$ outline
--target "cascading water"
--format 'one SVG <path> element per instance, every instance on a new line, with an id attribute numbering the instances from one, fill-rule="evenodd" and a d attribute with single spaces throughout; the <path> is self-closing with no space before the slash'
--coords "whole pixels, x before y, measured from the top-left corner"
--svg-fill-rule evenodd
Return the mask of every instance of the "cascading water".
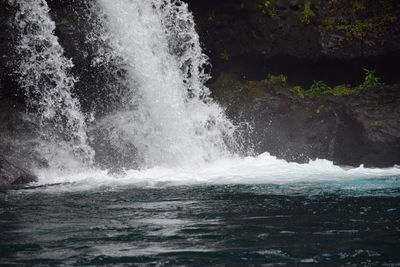
<path id="1" fill-rule="evenodd" d="M 233 138 L 234 127 L 225 117 L 223 110 L 209 98 L 209 92 L 203 83 L 210 77 L 203 71 L 208 59 L 202 54 L 194 25 L 193 18 L 186 5 L 179 1 L 158 1 L 126 0 L 115 1 L 101 0 L 97 2 L 105 17 L 105 24 L 113 44 L 114 53 L 124 59 L 131 93 L 129 103 L 116 113 L 104 118 L 99 125 L 111 125 L 119 137 L 125 136 L 124 141 L 132 143 L 137 150 L 137 158 L 140 167 L 165 166 L 180 166 L 197 164 L 215 160 L 228 154 L 228 147 L 234 143 Z"/>
<path id="2" fill-rule="evenodd" d="M 306 164 L 290 163 L 265 153 L 254 157 L 236 157 L 240 148 L 236 137 L 241 133 L 226 117 L 221 107 L 212 101 L 204 84 L 209 77 L 206 72 L 207 59 L 202 53 L 192 17 L 186 5 L 179 0 L 71 0 L 71 5 L 82 4 L 85 13 L 79 37 L 87 36 L 81 53 L 73 53 L 81 82 L 71 75 L 72 62 L 63 56 L 63 50 L 54 34 L 55 24 L 50 18 L 46 0 L 7 0 L 18 8 L 15 25 L 18 35 L 16 76 L 28 104 L 28 112 L 19 115 L 34 118 L 28 127 L 6 127 L 24 120 L 0 117 L 0 144 L 0 185 L 9 168 L 4 168 L 3 130 L 13 143 L 33 143 L 49 163 L 49 167 L 34 169 L 40 181 L 20 190 L 0 190 L 0 266 L 41 265 L 85 266 L 116 265 L 228 265 L 294 265 L 317 264 L 331 266 L 350 265 L 359 266 L 399 266 L 399 230 L 400 169 L 396 167 L 385 169 L 354 168 L 346 170 L 326 160 L 315 160 Z M 1 111 L 5 110 L 6 116 L 18 108 L 12 98 L 3 100 L 0 96 Z M 30 128 L 38 128 L 38 137 L 30 132 Z M 19 152 L 23 161 L 32 156 Z M 21 174 L 11 164 L 11 173 Z M 53 1 L 63 7 L 65 0 Z M 75 26 L 76 20 L 66 24 Z M 90 117 L 86 125 L 84 117 Z"/>
<path id="3" fill-rule="evenodd" d="M 73 66 L 72 62 L 63 55 L 63 50 L 54 34 L 55 26 L 49 15 L 49 8 L 45 0 L 10 0 L 10 3 L 18 7 L 18 11 L 15 18 L 15 26 L 19 34 L 18 44 L 16 48 L 17 56 L 17 64 L 16 73 L 19 77 L 18 81 L 26 96 L 29 110 L 34 113 L 40 127 L 41 140 L 38 148 L 43 156 L 48 160 L 51 166 L 60 167 L 64 165 L 61 161 L 66 161 L 66 157 L 71 156 L 81 162 L 88 164 L 92 162 L 94 153 L 88 144 L 85 120 L 80 110 L 80 103 L 72 94 L 76 78 L 69 74 Z"/>
<path id="4" fill-rule="evenodd" d="M 99 101 L 94 101 L 94 121 L 87 127 L 78 100 L 73 93 L 76 79 L 69 74 L 73 63 L 63 56 L 63 50 L 54 34 L 55 24 L 50 18 L 46 0 L 9 0 L 20 9 L 16 16 L 16 28 L 19 33 L 17 76 L 28 100 L 29 109 L 39 120 L 41 135 L 38 149 L 49 162 L 50 168 L 36 170 L 41 184 L 83 181 L 89 187 L 109 183 L 152 185 L 211 183 L 274 183 L 397 175 L 400 169 L 392 168 L 387 170 L 359 168 L 347 171 L 325 160 L 319 160 L 305 164 L 290 163 L 275 158 L 266 153 L 256 157 L 241 158 L 233 156 L 240 147 L 236 141 L 237 129 L 226 117 L 221 107 L 209 97 L 210 92 L 203 84 L 210 78 L 205 71 L 207 67 L 207 57 L 202 53 L 192 16 L 186 4 L 178 0 L 120 0 L 116 1 L 100 0 L 93 2 L 91 7 L 97 21 L 87 39 L 98 47 L 97 56 L 91 59 L 91 64 L 108 70 L 107 74 L 115 77 L 98 90 L 107 96 Z M 75 160 L 90 163 L 94 161 L 103 168 L 76 168 L 76 164 L 69 166 L 71 154 Z M 126 170 L 124 178 L 100 169 L 110 169 L 114 168 Z M 103 109 L 102 103 L 112 103 Z"/>

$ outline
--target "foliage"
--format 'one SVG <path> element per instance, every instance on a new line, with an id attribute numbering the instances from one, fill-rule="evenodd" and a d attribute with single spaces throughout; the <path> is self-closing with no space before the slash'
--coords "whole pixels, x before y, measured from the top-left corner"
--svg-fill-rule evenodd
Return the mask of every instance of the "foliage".
<path id="1" fill-rule="evenodd" d="M 331 88 L 322 81 L 315 81 L 314 79 L 313 83 L 308 91 L 306 92 L 308 96 L 313 97 L 317 97 L 323 94 L 327 91 L 331 90 Z"/>
<path id="2" fill-rule="evenodd" d="M 314 81 L 310 88 L 306 90 L 300 86 L 295 86 L 288 89 L 293 92 L 300 97 L 303 98 L 307 97 L 314 98 L 320 97 L 324 95 L 341 96 L 346 96 L 351 95 L 365 88 L 378 86 L 382 86 L 385 84 L 380 82 L 381 79 L 375 75 L 375 71 L 373 70 L 364 69 L 365 73 L 365 77 L 363 83 L 355 87 L 351 87 L 350 85 L 345 84 L 334 86 L 333 88 L 329 86 L 322 81 Z"/>
<path id="3" fill-rule="evenodd" d="M 332 95 L 335 96 L 345 96 L 354 94 L 357 90 L 353 88 L 350 85 L 344 84 L 340 85 L 335 86 L 333 89 L 332 89 L 327 92 L 327 93 Z"/>
<path id="4" fill-rule="evenodd" d="M 272 6 L 273 2 L 273 0 L 260 0 L 262 1 L 258 4 L 258 8 L 262 14 L 267 15 L 271 18 L 275 20 L 279 19 L 280 17 L 278 10 Z"/>
<path id="5" fill-rule="evenodd" d="M 386 11 L 390 11 L 393 10 L 394 7 L 393 2 L 392 0 L 379 0 L 382 6 Z"/>
<path id="6" fill-rule="evenodd" d="M 300 86 L 292 86 L 294 87 L 290 87 L 289 90 L 293 92 L 301 98 L 305 98 L 306 95 L 305 94 L 306 91 Z"/>
<path id="7" fill-rule="evenodd" d="M 334 31 L 338 31 L 344 34 L 346 40 L 351 41 L 358 40 L 363 50 L 364 42 L 367 36 L 379 39 L 380 43 L 384 43 L 383 38 L 388 32 L 390 25 L 397 23 L 398 19 L 397 14 L 394 7 L 393 0 L 378 0 L 374 1 L 366 0 L 323 0 L 327 8 L 326 18 L 320 27 L 321 34 L 325 34 Z"/>
<path id="8" fill-rule="evenodd" d="M 379 77 L 375 76 L 375 70 L 372 70 L 364 69 L 365 75 L 364 82 L 358 86 L 356 87 L 360 89 L 371 87 L 379 86 L 383 86 L 385 84 L 380 82 L 381 79 Z"/>
<path id="9" fill-rule="evenodd" d="M 214 96 L 221 99 L 252 100 L 250 99 L 265 97 L 266 93 L 265 87 L 266 89 L 272 85 L 279 85 L 283 88 L 288 88 L 288 77 L 282 74 L 276 75 L 268 74 L 265 80 L 257 81 L 249 81 L 242 83 L 237 76 L 229 74 L 221 74 L 215 83 L 212 84 L 210 88 L 213 92 Z M 347 84 L 343 84 L 332 87 L 322 81 L 314 80 L 309 89 L 305 89 L 300 86 L 294 86 L 289 88 L 289 90 L 295 93 L 299 98 L 316 98 L 329 95 L 332 96 L 347 96 L 352 95 L 368 87 L 375 86 L 380 86 L 385 85 L 380 82 L 380 78 L 375 75 L 375 71 L 373 70 L 364 69 L 365 73 L 364 83 L 354 87 Z M 319 113 L 323 107 L 321 107 L 315 112 Z"/>
<path id="10" fill-rule="evenodd" d="M 313 18 L 317 15 L 316 14 L 312 9 L 312 4 L 310 0 L 309 0 L 304 3 L 302 12 L 300 18 L 301 22 L 302 22 L 305 24 L 310 24 L 312 19 Z"/>
<path id="11" fill-rule="evenodd" d="M 208 17 L 207 18 L 209 22 L 211 22 L 215 20 L 215 11 L 213 10 L 208 13 Z"/>
<path id="12" fill-rule="evenodd" d="M 220 58 L 223 60 L 228 61 L 230 59 L 230 55 L 225 49 L 224 51 L 220 53 Z"/>
<path id="13" fill-rule="evenodd" d="M 302 98 L 308 97 L 311 98 L 316 98 L 320 97 L 324 95 L 343 96 L 350 95 L 356 92 L 356 90 L 352 88 L 348 85 L 339 85 L 332 88 L 325 84 L 324 82 L 320 81 L 314 81 L 314 82 L 310 89 L 306 90 L 299 86 L 291 87 L 290 90 L 294 92 L 297 95 Z"/>
<path id="14" fill-rule="evenodd" d="M 267 81 L 268 81 L 274 84 L 279 84 L 277 83 L 286 84 L 287 82 L 287 76 L 286 76 L 282 74 L 276 76 L 271 74 L 267 74 Z"/>

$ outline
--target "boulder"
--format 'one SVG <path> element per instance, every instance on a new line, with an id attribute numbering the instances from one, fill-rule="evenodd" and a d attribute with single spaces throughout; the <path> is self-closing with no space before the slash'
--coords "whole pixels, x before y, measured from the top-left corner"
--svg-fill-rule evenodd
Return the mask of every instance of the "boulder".
<path id="1" fill-rule="evenodd" d="M 226 109 L 228 116 L 238 125 L 247 125 L 244 139 L 251 140 L 244 149 L 258 154 L 266 152 L 283 159 L 303 163 L 317 158 L 330 160 L 339 165 L 358 166 L 362 164 L 368 167 L 387 167 L 400 164 L 400 88 L 396 86 L 369 88 L 357 91 L 350 95 L 338 96 L 326 95 L 315 98 L 301 97 L 294 93 L 286 81 L 274 80 L 250 81 L 242 82 L 235 76 L 223 73 L 210 87 L 214 96 Z"/>
<path id="2" fill-rule="evenodd" d="M 38 178 L 34 175 L 19 167 L 13 164 L 1 156 L 0 157 L 0 187 L 6 187 L 11 186 L 28 184 L 29 183 L 38 181 Z"/>

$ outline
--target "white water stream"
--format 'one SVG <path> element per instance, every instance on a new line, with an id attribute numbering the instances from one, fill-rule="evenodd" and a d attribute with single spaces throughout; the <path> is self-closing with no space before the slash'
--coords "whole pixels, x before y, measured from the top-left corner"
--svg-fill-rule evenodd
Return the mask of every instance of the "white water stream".
<path id="1" fill-rule="evenodd" d="M 64 56 L 64 52 L 58 41 L 58 38 L 54 35 L 55 25 L 49 14 L 49 8 L 45 0 L 10 0 L 12 4 L 18 7 L 15 19 L 15 26 L 18 38 L 16 67 L 16 73 L 19 77 L 18 81 L 28 100 L 27 104 L 37 121 L 40 134 L 40 139 L 36 148 L 52 167 L 66 167 L 65 161 L 81 162 L 85 165 L 92 163 L 94 152 L 88 144 L 85 120 L 80 110 L 79 100 L 73 96 L 73 91 L 76 80 L 70 73 L 73 63 Z"/>
<path id="2" fill-rule="evenodd" d="M 239 146 L 234 138 L 236 128 L 226 117 L 221 107 L 210 99 L 208 90 L 203 84 L 210 78 L 204 71 L 208 60 L 201 50 L 192 15 L 184 2 L 169 0 L 97 0 L 97 7 L 103 19 L 102 37 L 109 40 L 111 49 L 102 51 L 113 55 L 98 55 L 104 59 L 116 57 L 123 59 L 127 79 L 125 84 L 130 92 L 123 97 L 128 97 L 118 109 L 108 115 L 96 119 L 91 127 L 93 132 L 103 132 L 117 153 L 133 155 L 131 160 L 137 162 L 138 170 L 125 170 L 123 174 L 113 175 L 94 166 L 77 169 L 67 167 L 70 158 L 58 152 L 58 147 L 47 151 L 59 162 L 64 162 L 63 168 L 50 164 L 50 168 L 35 170 L 40 178 L 39 184 L 64 183 L 76 183 L 95 187 L 103 184 L 172 185 L 211 183 L 215 184 L 234 183 L 280 183 L 317 180 L 346 179 L 400 175 L 400 168 L 374 169 L 360 168 L 345 170 L 325 160 L 319 160 L 306 164 L 289 163 L 275 158 L 266 153 L 256 157 L 241 158 L 232 152 Z M 21 78 L 20 84 L 25 90 L 41 122 L 46 142 L 68 144 L 61 147 L 67 149 L 81 161 L 93 161 L 93 149 L 89 147 L 85 121 L 78 100 L 72 93 L 76 79 L 69 74 L 73 64 L 63 56 L 63 51 L 54 34 L 55 24 L 50 18 L 46 0 L 13 0 L 20 8 L 16 21 L 21 34 L 18 50 L 20 57 L 19 74 Z M 64 138 L 57 137 L 62 133 Z"/>
<path id="3" fill-rule="evenodd" d="M 192 16 L 188 11 L 186 5 L 177 1 L 161 1 L 121 0 L 117 1 L 99 0 L 98 3 L 106 16 L 106 24 L 113 43 L 114 50 L 126 63 L 131 93 L 130 105 L 124 107 L 117 113 L 103 119 L 101 125 L 112 125 L 118 132 L 120 136 L 125 136 L 123 141 L 132 143 L 137 149 L 140 167 L 169 166 L 179 166 L 199 164 L 210 162 L 227 155 L 227 146 L 233 142 L 233 125 L 226 119 L 222 109 L 208 97 L 209 91 L 203 84 L 208 78 L 203 69 L 206 62 L 206 58 L 201 51 Z"/>

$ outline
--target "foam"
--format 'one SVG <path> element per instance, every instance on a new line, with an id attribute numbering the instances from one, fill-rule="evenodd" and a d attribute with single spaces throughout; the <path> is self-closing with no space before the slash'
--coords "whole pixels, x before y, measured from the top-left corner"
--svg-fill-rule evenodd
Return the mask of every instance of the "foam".
<path id="1" fill-rule="evenodd" d="M 172 168 L 161 166 L 140 170 L 127 170 L 122 174 L 111 174 L 107 171 L 94 168 L 71 171 L 49 169 L 37 170 L 39 178 L 38 185 L 55 184 L 68 184 L 68 188 L 84 190 L 96 188 L 103 186 L 124 186 L 128 185 L 140 187 L 162 187 L 188 185 L 214 185 L 237 184 L 285 184 L 303 182 L 336 181 L 345 181 L 359 179 L 395 176 L 400 175 L 400 168 L 397 166 L 385 169 L 360 167 L 356 168 L 342 168 L 327 160 L 317 159 L 306 164 L 290 163 L 272 156 L 268 152 L 255 157 L 247 157 L 243 158 L 237 157 L 227 158 L 203 164 L 177 168 Z"/>

